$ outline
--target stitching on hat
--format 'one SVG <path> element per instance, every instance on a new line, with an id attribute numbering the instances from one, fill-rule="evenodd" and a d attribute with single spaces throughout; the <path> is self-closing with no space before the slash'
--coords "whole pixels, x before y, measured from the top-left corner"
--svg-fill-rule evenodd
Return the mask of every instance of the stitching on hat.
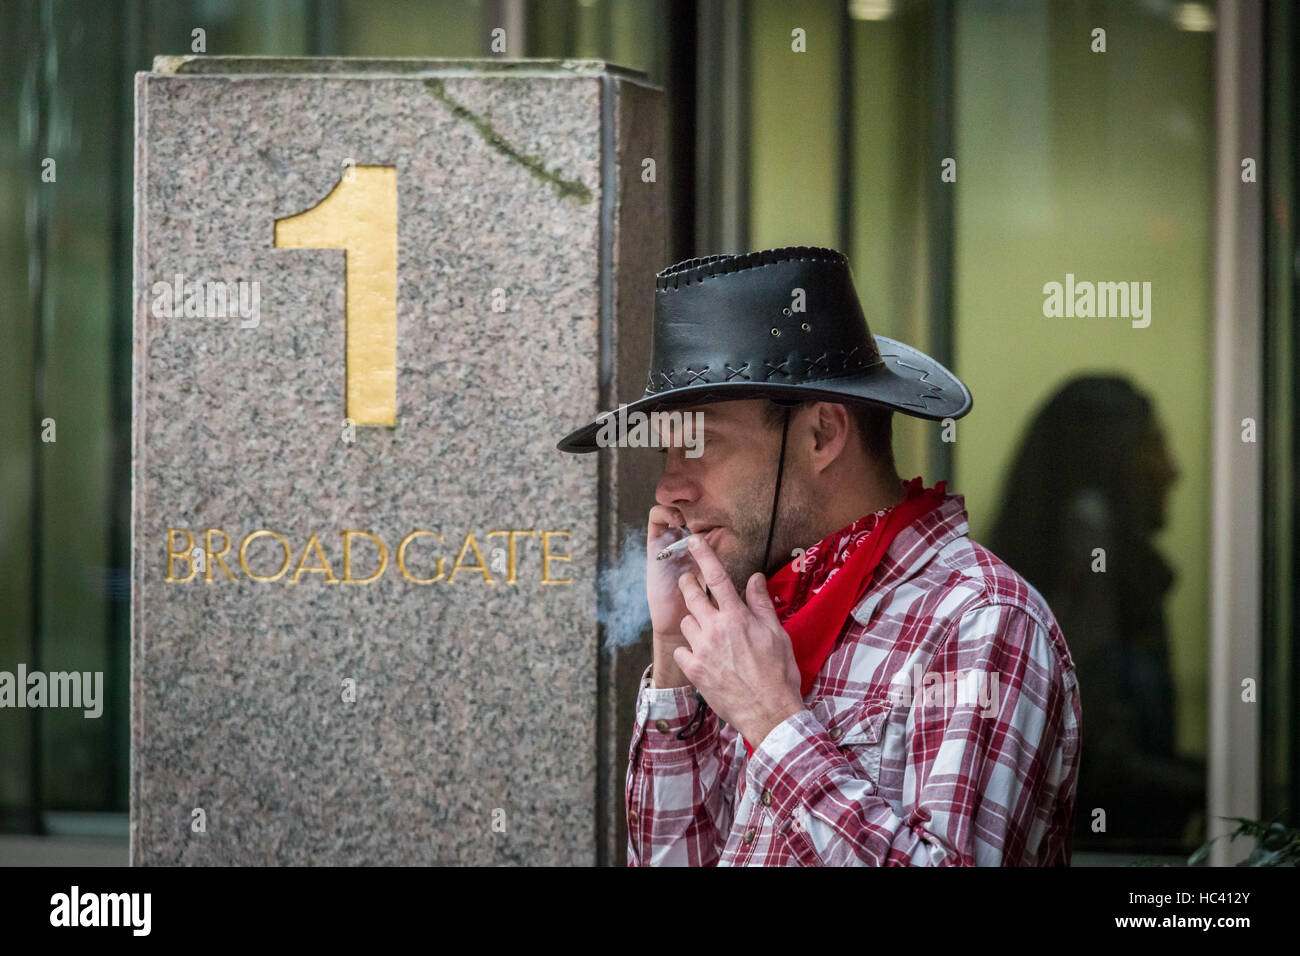
<path id="1" fill-rule="evenodd" d="M 669 266 L 656 275 L 656 288 L 660 291 L 676 291 L 682 286 L 720 275 L 732 274 L 750 269 L 790 261 L 821 261 L 847 267 L 847 258 L 841 253 L 832 249 L 821 247 L 794 246 L 735 255 L 717 255 L 686 260 Z"/>
<path id="2" fill-rule="evenodd" d="M 680 386 L 674 380 L 677 370 L 671 369 L 648 373 L 646 392 L 656 392 L 660 390 L 654 386 L 653 378 L 656 373 L 662 381 L 662 385 L 671 389 L 687 387 L 701 381 L 705 384 L 714 384 L 704 377 L 712 367 L 707 365 L 698 371 L 688 366 L 684 371 L 691 377 Z M 916 381 L 935 394 L 919 396 L 925 399 L 942 398 L 943 387 L 927 380 L 930 374 L 927 370 L 899 361 L 899 365 L 921 373 Z M 763 364 L 767 370 L 763 381 L 769 381 L 773 375 L 779 372 L 788 378 L 792 377 L 785 367 L 796 357 L 792 356 L 777 364 L 764 360 Z M 728 374 L 723 382 L 729 382 L 738 375 L 750 382 L 752 377 L 745 373 L 751 363 L 746 361 L 738 368 L 723 363 Z M 802 385 L 844 377 L 845 371 L 813 377 L 804 374 L 799 380 Z M 830 353 L 824 353 L 816 359 L 801 359 L 808 366 L 806 373 L 825 361 Z M 864 358 L 855 364 L 857 369 L 883 364 L 883 360 L 877 355 L 875 362 Z M 845 367 L 847 370 L 847 359 L 860 349 L 859 345 L 848 351 L 840 350 L 846 357 Z"/>
<path id="3" fill-rule="evenodd" d="M 923 402 L 932 400 L 944 401 L 944 390 L 942 386 L 933 382 L 926 381 L 931 373 L 927 370 L 899 361 L 899 365 L 921 373 L 920 378 L 914 381 L 933 391 L 933 394 L 921 394 L 916 397 Z M 807 378 L 798 383 L 804 385 L 833 380 L 846 377 L 842 374 L 820 376 L 816 378 Z M 879 359 L 873 363 L 865 361 L 860 362 L 858 368 L 868 366 L 873 367 L 884 364 L 883 359 Z M 919 405 L 914 402 L 899 402 L 903 404 L 923 409 L 929 407 L 923 404 Z"/>
<path id="4" fill-rule="evenodd" d="M 844 356 L 841 368 L 843 369 L 847 369 L 849 365 L 849 361 L 852 357 L 862 347 L 859 345 L 848 351 L 840 350 L 842 355 Z"/>
<path id="5" fill-rule="evenodd" d="M 659 272 L 658 277 L 666 277 L 684 272 L 707 264 L 721 261 L 734 257 L 730 254 L 718 254 L 713 256 L 691 258 L 672 265 Z"/>
<path id="6" fill-rule="evenodd" d="M 927 388 L 932 390 L 937 394 L 917 396 L 924 401 L 933 398 L 941 398 L 943 391 L 942 386 L 928 381 L 930 371 L 920 367 L 910 365 L 900 360 L 897 364 L 901 367 L 907 368 L 921 373 L 920 376 L 916 381 Z"/>
<path id="7" fill-rule="evenodd" d="M 873 363 L 864 361 L 859 363 L 855 368 L 847 373 L 843 372 L 823 375 L 815 378 L 805 378 L 802 383 L 828 380 L 846 377 L 846 375 L 865 367 L 875 367 L 884 363 L 880 362 Z"/>
<path id="8" fill-rule="evenodd" d="M 765 381 L 770 380 L 772 374 L 778 371 L 790 378 L 788 371 L 785 371 L 785 366 L 788 365 L 789 359 L 777 365 L 773 365 L 764 359 L 764 364 L 769 370 L 765 377 Z"/>

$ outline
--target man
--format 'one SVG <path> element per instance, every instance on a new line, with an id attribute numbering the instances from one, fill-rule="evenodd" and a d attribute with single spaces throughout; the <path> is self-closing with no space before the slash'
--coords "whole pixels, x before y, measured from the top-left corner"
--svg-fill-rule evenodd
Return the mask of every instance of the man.
<path id="1" fill-rule="evenodd" d="M 964 416 L 972 406 L 969 390 L 941 364 L 902 343 L 870 335 L 845 258 L 831 249 L 797 247 L 680 262 L 657 275 L 651 371 L 644 397 L 624 408 L 626 414 L 672 408 L 703 412 L 703 444 L 695 458 L 671 446 L 649 516 L 647 586 L 655 649 L 639 691 L 626 785 L 630 865 L 1068 865 L 1082 714 L 1072 660 L 1058 625 L 1039 594 L 1001 560 L 969 539 L 964 497 L 898 479 L 890 449 L 891 411 L 937 420 Z M 593 451 L 599 419 L 561 440 L 562 451 Z M 692 545 L 660 560 L 658 553 L 688 531 Z"/>

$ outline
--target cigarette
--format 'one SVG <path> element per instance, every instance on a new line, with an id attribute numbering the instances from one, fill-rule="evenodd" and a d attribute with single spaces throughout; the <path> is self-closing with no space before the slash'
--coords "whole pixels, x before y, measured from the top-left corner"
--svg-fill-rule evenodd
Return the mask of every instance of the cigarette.
<path id="1" fill-rule="evenodd" d="M 656 559 L 663 560 L 680 551 L 687 547 L 690 536 L 688 535 L 658 552 Z"/>

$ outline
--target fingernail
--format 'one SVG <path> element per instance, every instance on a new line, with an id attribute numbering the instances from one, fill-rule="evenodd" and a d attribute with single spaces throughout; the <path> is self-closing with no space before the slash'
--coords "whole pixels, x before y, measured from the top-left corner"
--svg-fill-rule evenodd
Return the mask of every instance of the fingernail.
<path id="1" fill-rule="evenodd" d="M 694 550 L 699 548 L 701 540 L 697 535 L 691 535 L 688 540 L 688 547 Z"/>

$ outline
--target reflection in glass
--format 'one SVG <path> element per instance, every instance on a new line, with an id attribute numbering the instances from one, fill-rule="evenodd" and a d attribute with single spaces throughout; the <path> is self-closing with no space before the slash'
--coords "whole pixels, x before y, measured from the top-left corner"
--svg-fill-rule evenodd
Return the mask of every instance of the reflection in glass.
<path id="1" fill-rule="evenodd" d="M 1152 402 L 1125 378 L 1108 376 L 1077 377 L 1061 387 L 1035 416 L 1016 453 L 989 547 L 1041 592 L 1057 617 L 1076 665 L 1082 706 L 1082 742 L 1074 849 L 1181 853 L 1200 841 L 1203 822 L 1205 768 L 1203 760 L 1182 756 L 1175 749 L 1175 689 L 1171 673 L 1165 602 L 1177 572 L 1153 546 L 1152 537 L 1165 523 L 1168 491 L 1179 474 L 1169 455 Z M 1096 832 L 1097 809 L 1104 810 L 1104 832 Z"/>

